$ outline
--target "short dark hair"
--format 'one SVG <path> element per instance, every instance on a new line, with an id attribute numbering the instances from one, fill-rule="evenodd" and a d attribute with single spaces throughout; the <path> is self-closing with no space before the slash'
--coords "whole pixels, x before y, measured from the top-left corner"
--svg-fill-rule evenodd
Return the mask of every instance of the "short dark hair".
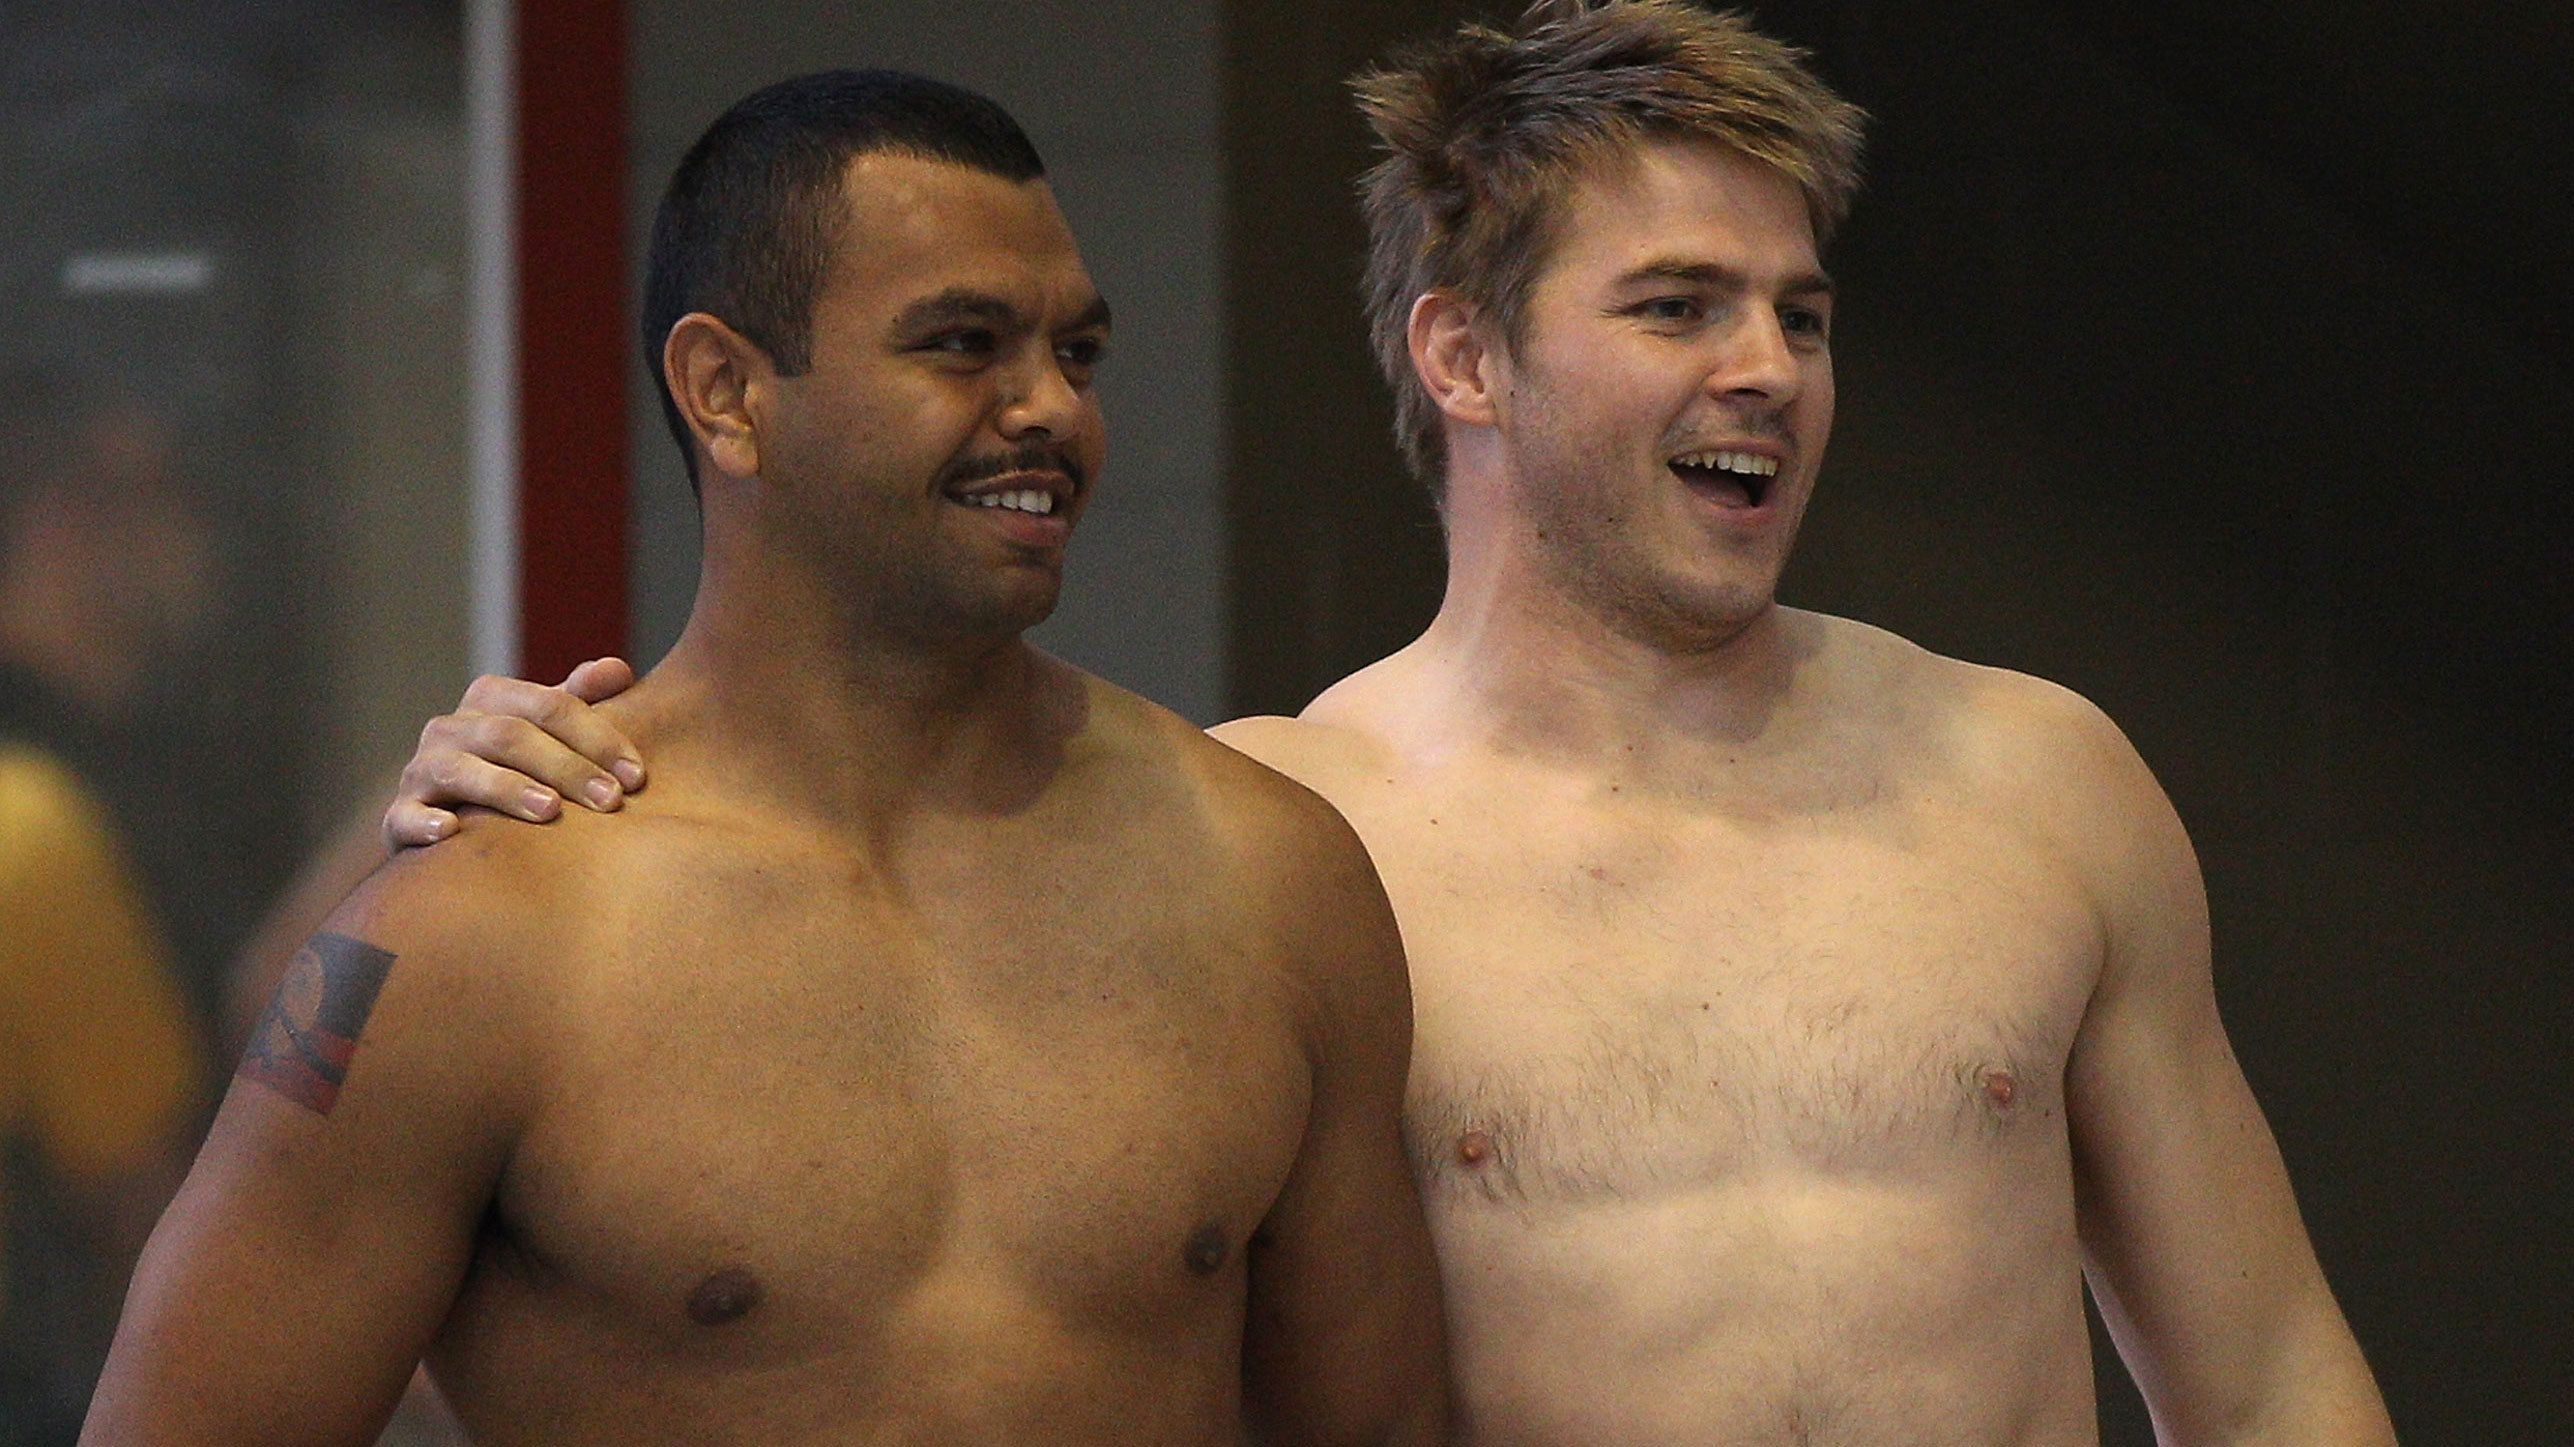
<path id="1" fill-rule="evenodd" d="M 697 486 L 693 438 L 660 371 L 663 344 L 678 319 L 698 310 L 718 317 L 761 348 L 781 373 L 798 376 L 809 367 L 812 311 L 841 232 L 847 163 L 862 155 L 890 152 L 967 167 L 1016 182 L 1041 178 L 1045 164 L 1021 128 L 1001 106 L 979 93 L 894 69 L 828 71 L 781 81 L 744 98 L 716 120 L 683 157 L 663 194 L 652 232 L 640 329 L 645 362 L 659 389 L 666 422 Z"/>

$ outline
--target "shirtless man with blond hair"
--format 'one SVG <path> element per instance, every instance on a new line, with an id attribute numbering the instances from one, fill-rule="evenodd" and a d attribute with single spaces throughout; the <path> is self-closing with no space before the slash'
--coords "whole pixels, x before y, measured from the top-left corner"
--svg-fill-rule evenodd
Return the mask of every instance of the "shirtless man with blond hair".
<path id="1" fill-rule="evenodd" d="M 1446 1390 L 1432 1254 L 1399 1137 L 1409 1006 L 1396 930 L 1361 846 L 1325 803 L 1156 707 L 1037 653 L 1020 638 L 1056 601 L 1065 545 L 1104 459 L 1092 379 L 1110 326 L 1032 147 L 988 99 L 894 72 L 837 72 L 780 83 L 728 111 L 683 162 L 658 220 L 646 317 L 672 424 L 701 487 L 706 545 L 698 607 L 669 660 L 612 708 L 615 726 L 653 752 L 656 786 L 626 813 L 539 832 L 489 820 L 378 872 L 289 968 L 193 1174 L 148 1248 L 84 1440 L 104 1445 L 369 1443 L 422 1355 L 478 1443 L 1157 1443 L 1435 1443 L 1445 1435 Z"/>
<path id="2" fill-rule="evenodd" d="M 1833 416 L 1832 293 L 1819 252 L 1853 195 L 1860 119 L 1772 41 L 1676 0 L 1556 0 L 1507 33 L 1471 26 L 1361 79 L 1360 96 L 1387 154 L 1367 180 L 1373 326 L 1409 457 L 1439 493 L 1450 566 L 1443 608 L 1417 642 L 1327 691 L 1297 718 L 1243 719 L 1216 736 L 1324 794 L 1366 839 L 1402 922 L 1418 1012 L 1408 1118 L 1443 1273 L 1465 1439 L 1484 1445 L 2081 1444 L 2097 1437 L 2082 1295 L 2086 1274 L 2167 1442 L 2379 1444 L 2393 1435 L 2370 1373 L 2317 1267 L 2278 1154 L 2216 1015 L 2203 887 L 2182 826 L 2130 744 L 2091 704 L 2040 680 L 1938 657 L 1873 627 L 1778 606 L 1773 593 L 1819 471 Z M 429 738 L 387 827 L 408 843 L 444 828 L 440 797 L 547 810 L 629 749 L 569 692 L 487 680 Z M 575 676 L 590 696 L 619 682 L 614 666 Z"/>

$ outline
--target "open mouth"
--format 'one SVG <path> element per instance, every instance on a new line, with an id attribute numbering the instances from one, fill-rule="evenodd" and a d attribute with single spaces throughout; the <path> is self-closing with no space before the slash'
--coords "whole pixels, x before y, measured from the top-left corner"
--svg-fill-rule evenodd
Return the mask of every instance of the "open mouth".
<path id="1" fill-rule="evenodd" d="M 1083 489 L 1083 471 L 1075 460 L 1048 446 L 1034 446 L 962 462 L 950 468 L 939 483 L 944 499 L 960 507 L 997 514 L 993 520 L 1024 540 L 1060 542 Z"/>
<path id="2" fill-rule="evenodd" d="M 1038 516 L 1051 516 L 1057 509 L 1057 498 L 1053 492 L 1043 489 L 1018 489 L 962 496 L 955 499 L 963 505 L 991 509 L 1003 509 Z"/>
<path id="3" fill-rule="evenodd" d="M 1708 450 L 1675 457 L 1668 465 L 1692 490 L 1722 506 L 1746 508 L 1760 507 L 1769 495 L 1780 466 L 1778 458 L 1756 453 L 1731 450 Z"/>

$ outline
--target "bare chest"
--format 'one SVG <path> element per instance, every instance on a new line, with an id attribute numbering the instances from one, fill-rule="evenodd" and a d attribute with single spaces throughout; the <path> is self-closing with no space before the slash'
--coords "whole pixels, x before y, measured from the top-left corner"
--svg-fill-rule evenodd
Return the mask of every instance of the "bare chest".
<path id="1" fill-rule="evenodd" d="M 1016 1320 L 1088 1329 L 1219 1320 L 1240 1290 L 1242 1251 L 1294 1159 L 1308 1088 L 1297 1026 L 1259 960 L 1213 916 L 1069 911 L 1049 892 L 1008 883 L 922 907 L 809 881 L 765 897 L 751 889 L 638 912 L 616 958 L 586 969 L 547 1081 L 548 1108 L 515 1159 L 499 1206 L 527 1286 L 571 1297 L 671 1348 L 829 1342 L 838 1350 L 958 1347 Z"/>
<path id="2" fill-rule="evenodd" d="M 1846 1178 L 1975 1163 L 2061 1143 L 2063 1069 L 2099 964 L 2094 916 L 2071 879 L 2014 829 L 1961 801 L 1929 799 L 1857 814 L 1748 819 L 1612 808 L 1504 814 L 1505 805 L 1458 798 L 1442 808 L 1376 816 L 1369 836 L 1403 924 L 1416 979 L 1417 1037 L 1411 1108 L 1419 1169 L 1428 1184 L 1481 1195 L 1575 1197 L 1707 1185 L 1776 1169 Z"/>

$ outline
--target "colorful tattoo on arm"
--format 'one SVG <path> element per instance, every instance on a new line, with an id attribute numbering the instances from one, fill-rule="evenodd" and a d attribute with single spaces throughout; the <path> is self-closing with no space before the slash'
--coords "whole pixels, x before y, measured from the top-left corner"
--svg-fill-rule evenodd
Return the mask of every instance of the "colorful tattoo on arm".
<path id="1" fill-rule="evenodd" d="M 326 932 L 314 935 L 291 961 L 276 995 L 259 1020 L 237 1073 L 316 1113 L 329 1114 L 344 1083 L 362 1031 L 396 955 L 350 937 Z"/>

